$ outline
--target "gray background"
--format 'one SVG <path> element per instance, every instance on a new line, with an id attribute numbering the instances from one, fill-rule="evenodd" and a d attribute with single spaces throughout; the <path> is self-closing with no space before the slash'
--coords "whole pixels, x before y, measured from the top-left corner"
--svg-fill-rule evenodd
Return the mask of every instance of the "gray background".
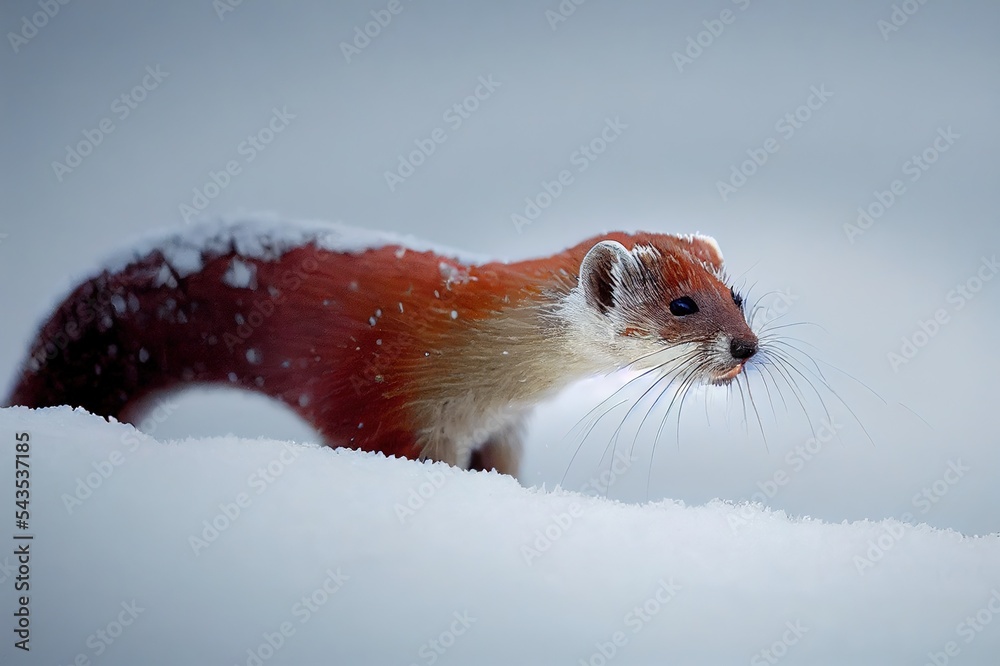
<path id="1" fill-rule="evenodd" d="M 260 210 L 406 233 L 506 259 L 547 254 L 607 229 L 703 232 L 717 237 L 737 284 L 755 285 L 754 295 L 785 289 L 795 300 L 786 319 L 819 324 L 782 331 L 817 346 L 806 350 L 872 389 L 823 364 L 833 387 L 867 428 L 873 443 L 827 389 L 820 389 L 842 430 L 768 501 L 774 507 L 831 520 L 904 516 L 973 533 L 997 532 L 1000 461 L 995 411 L 1000 280 L 991 281 L 959 312 L 948 301 L 949 290 L 969 279 L 1000 245 L 995 207 L 1000 9 L 994 2 L 928 2 L 885 38 L 878 25 L 894 12 L 891 2 L 585 2 L 554 29 L 546 15 L 558 3 L 402 0 L 402 11 L 348 64 L 340 46 L 388 3 L 246 2 L 220 17 L 208 2 L 70 2 L 15 53 L 8 36 L 0 50 L 4 94 L 0 234 L 1 376 L 12 378 L 38 323 L 75 280 L 93 271 L 105 256 L 143 232 L 184 225 L 178 208 L 230 159 L 244 160 L 237 147 L 283 106 L 297 117 L 207 206 L 207 215 Z M 759 405 L 767 442 L 721 389 L 690 396 L 679 432 L 671 422 L 653 450 L 655 423 L 638 434 L 638 461 L 607 492 L 617 498 L 748 499 L 787 465 L 785 453 L 811 436 L 786 386 L 789 407 Z M 565 434 L 620 381 L 583 383 L 540 409 L 532 423 L 524 483 L 552 486 L 564 478 L 571 488 L 607 468 L 609 432 L 596 431 L 569 465 L 579 439 Z M 226 433 L 309 438 L 294 417 L 248 396 L 189 394 L 156 436 Z M 517 233 L 510 218 L 565 167 L 579 146 L 597 136 L 607 118 L 620 118 L 626 131 L 530 226 Z M 439 126 L 448 138 L 413 176 L 390 192 L 383 173 Z M 843 227 L 897 178 L 907 189 L 869 231 L 849 242 Z M 108 116 L 116 129 L 60 183 L 51 164 Z M 911 361 L 894 372 L 886 359 L 940 307 L 952 317 Z M 772 136 L 781 148 L 725 202 L 716 184 Z M 112 110 L 112 102 L 141 81 L 148 65 L 170 73 L 124 120 Z M 905 162 L 931 145 L 939 128 L 960 136 L 915 183 L 903 171 Z M 456 130 L 441 115 L 474 91 L 481 75 L 501 86 Z M 681 72 L 672 58 L 725 10 L 735 19 Z M 833 94 L 789 139 L 774 124 L 808 100 L 812 86 Z M 942 479 L 950 461 L 969 469 L 923 514 L 912 496 Z M 7 34 L 40 9 L 35 2 L 4 2 L 0 22 Z M 810 417 L 817 424 L 823 409 L 809 400 Z"/>

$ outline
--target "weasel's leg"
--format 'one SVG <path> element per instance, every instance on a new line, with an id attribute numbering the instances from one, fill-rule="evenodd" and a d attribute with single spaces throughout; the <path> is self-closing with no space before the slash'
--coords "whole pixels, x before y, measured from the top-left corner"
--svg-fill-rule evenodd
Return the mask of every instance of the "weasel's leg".
<path id="1" fill-rule="evenodd" d="M 517 477 L 518 470 L 523 448 L 523 425 L 519 423 L 507 427 L 492 436 L 472 453 L 469 465 L 469 469 L 480 471 L 487 471 L 494 469 L 500 473 Z"/>

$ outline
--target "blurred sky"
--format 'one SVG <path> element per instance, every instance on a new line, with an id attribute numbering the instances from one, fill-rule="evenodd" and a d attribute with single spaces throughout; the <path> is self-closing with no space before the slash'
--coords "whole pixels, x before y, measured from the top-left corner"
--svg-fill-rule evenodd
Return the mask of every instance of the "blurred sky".
<path id="1" fill-rule="evenodd" d="M 208 215 L 260 210 L 396 231 L 507 259 L 546 254 L 610 228 L 709 233 L 719 240 L 732 276 L 770 304 L 780 290 L 791 304 L 781 322 L 808 321 L 819 326 L 782 329 L 815 357 L 845 406 L 821 386 L 840 436 L 800 464 L 786 457 L 812 435 L 788 386 L 771 408 L 758 377 L 755 394 L 764 428 L 744 424 L 740 400 L 720 389 L 689 395 L 679 430 L 672 421 L 651 448 L 663 405 L 637 437 L 636 460 L 606 492 L 622 499 L 745 500 L 771 487 L 771 506 L 832 521 L 901 516 L 974 533 L 1000 531 L 996 329 L 1000 319 L 1000 281 L 990 263 L 1000 245 L 995 191 L 1000 151 L 1000 6 L 992 2 L 697 2 L 461 2 L 457 0 L 381 2 L 70 2 L 49 18 L 37 2 L 11 0 L 2 4 L 3 138 L 0 147 L 0 305 L 5 313 L 0 351 L 0 375 L 12 379 L 39 322 L 73 282 L 94 270 L 105 256 L 144 231 L 184 225 L 182 210 L 232 160 L 240 169 L 204 208 Z M 622 381 L 585 383 L 541 408 L 532 422 L 524 483 L 579 485 L 609 467 L 611 429 L 597 428 L 569 465 L 580 438 L 563 436 Z M 226 433 L 308 438 L 295 419 L 252 398 L 197 394 L 154 433 L 163 437 Z M 574 178 L 532 224 L 517 230 L 510 219 L 566 168 Z M 385 175 L 439 127 L 445 139 L 413 174 L 389 187 Z M 599 136 L 609 120 L 623 129 L 583 171 L 577 150 Z M 252 149 L 245 142 L 270 124 L 276 110 L 285 117 L 271 143 Z M 70 170 L 52 166 L 81 141 L 98 144 Z M 893 369 L 887 356 L 915 337 L 922 344 L 913 358 Z M 718 186 L 756 154 L 747 178 L 723 196 Z M 847 234 L 861 206 L 881 214 L 861 233 Z M 345 56 L 345 46 L 380 17 L 377 34 Z M 940 309 L 945 321 L 924 338 L 920 326 Z M 824 410 L 812 399 L 805 401 L 815 428 Z M 451 112 L 480 89 L 465 118 Z"/>

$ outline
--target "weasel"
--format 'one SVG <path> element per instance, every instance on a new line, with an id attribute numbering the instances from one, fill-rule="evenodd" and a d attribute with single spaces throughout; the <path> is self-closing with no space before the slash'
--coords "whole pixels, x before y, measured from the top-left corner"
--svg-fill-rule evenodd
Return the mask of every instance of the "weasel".
<path id="1" fill-rule="evenodd" d="M 414 241 L 334 225 L 244 222 L 210 223 L 150 241 L 121 256 L 75 288 L 40 329 L 7 404 L 35 407 L 68 404 L 105 416 L 137 422 L 150 395 L 196 383 L 224 384 L 261 392 L 284 402 L 311 424 L 328 444 L 517 475 L 525 416 L 541 400 L 580 378 L 629 366 L 687 373 L 686 380 L 726 384 L 734 379 L 758 350 L 758 339 L 748 323 L 740 295 L 726 283 L 720 249 L 710 236 L 613 232 L 589 239 L 551 256 L 510 263 L 463 256 Z"/>

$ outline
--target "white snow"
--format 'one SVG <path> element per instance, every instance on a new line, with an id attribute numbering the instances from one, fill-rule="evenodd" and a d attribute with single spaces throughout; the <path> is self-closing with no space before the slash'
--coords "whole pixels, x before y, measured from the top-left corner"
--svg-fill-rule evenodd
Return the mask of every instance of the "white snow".
<path id="1" fill-rule="evenodd" d="M 336 252 L 353 253 L 389 246 L 398 246 L 420 252 L 431 251 L 467 265 L 477 265 L 489 262 L 489 258 L 439 245 L 408 236 L 357 228 L 333 222 L 291 220 L 261 214 L 250 216 L 208 219 L 181 229 L 172 229 L 148 235 L 113 255 L 103 266 L 104 270 L 115 273 L 156 251 L 161 252 L 166 262 L 180 278 L 201 271 L 205 260 L 235 251 L 240 257 L 264 260 L 276 260 L 289 250 L 309 245 Z M 397 257 L 404 255 L 397 251 Z"/>
<path id="2" fill-rule="evenodd" d="M 82 656 L 94 664 L 536 664 L 906 664 L 945 663 L 992 664 L 1000 651 L 1000 537 L 976 537 L 893 521 L 830 524 L 717 501 L 698 507 L 667 501 L 635 506 L 565 491 L 523 488 L 513 478 L 330 448 L 232 437 L 162 443 L 129 427 L 66 408 L 0 410 L 0 497 L 14 498 L 14 432 L 31 435 L 31 659 L 12 648 L 10 612 L 5 611 L 0 662 L 68 664 Z M 6 547 L 0 557 L 4 609 L 14 598 L 13 550 Z"/>
<path id="3" fill-rule="evenodd" d="M 238 257 L 234 257 L 230 262 L 226 272 L 222 277 L 222 281 L 227 285 L 234 288 L 251 289 L 256 289 L 256 265 L 242 260 Z"/>

